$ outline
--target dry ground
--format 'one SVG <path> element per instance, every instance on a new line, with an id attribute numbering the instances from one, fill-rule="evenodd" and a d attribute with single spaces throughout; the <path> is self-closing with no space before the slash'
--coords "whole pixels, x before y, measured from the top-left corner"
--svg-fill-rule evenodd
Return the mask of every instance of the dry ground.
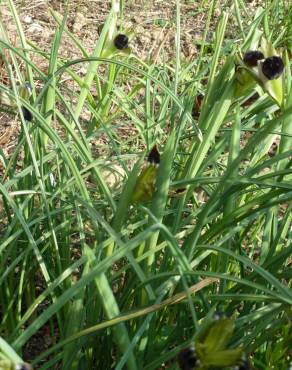
<path id="1" fill-rule="evenodd" d="M 126 28 L 131 27 L 135 33 L 135 37 L 131 43 L 132 51 L 142 59 L 146 60 L 155 58 L 158 62 L 169 61 L 174 57 L 175 49 L 175 15 L 176 0 L 160 0 L 149 1 L 145 0 L 128 0 L 126 4 L 123 21 L 120 25 Z M 14 0 L 15 4 L 26 35 L 27 39 L 38 45 L 44 52 L 49 53 L 56 28 L 56 24 L 50 13 L 50 9 L 64 15 L 64 1 L 52 0 Z M 69 0 L 69 8 L 68 27 L 79 39 L 88 52 L 92 51 L 98 39 L 100 30 L 111 6 L 111 0 L 91 0 L 87 1 L 81 0 Z M 196 57 L 205 26 L 209 5 L 209 1 L 181 0 L 181 39 L 182 59 L 191 60 Z M 17 119 L 12 120 L 8 115 L 0 111 L 0 146 L 8 157 L 16 143 L 19 130 Z M 16 37 L 16 28 L 5 1 L 0 6 L 0 14 L 12 43 L 18 45 Z M 68 37 L 64 35 L 60 54 L 65 58 L 72 59 L 80 57 L 80 53 L 72 44 Z M 223 10 L 230 10 L 229 4 L 225 5 L 226 1 L 220 0 L 215 7 L 212 22 L 213 31 L 218 18 Z M 38 61 L 37 65 L 44 71 L 46 70 L 47 62 L 44 58 L 34 55 L 33 59 Z M 259 1 L 248 1 L 249 9 L 254 9 L 259 5 Z M 229 33 L 234 29 L 233 18 L 230 17 Z M 1 70 L 1 59 L 0 61 L 0 78 L 2 82 L 6 71 Z M 79 72 L 82 76 L 86 71 L 85 67 L 80 67 Z M 207 36 L 212 40 L 212 32 Z"/>

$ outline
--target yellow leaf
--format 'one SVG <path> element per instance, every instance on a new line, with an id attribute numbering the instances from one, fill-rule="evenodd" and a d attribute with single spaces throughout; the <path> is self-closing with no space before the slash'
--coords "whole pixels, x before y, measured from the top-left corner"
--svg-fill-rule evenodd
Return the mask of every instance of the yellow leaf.
<path id="1" fill-rule="evenodd" d="M 155 187 L 157 174 L 157 166 L 155 165 L 148 165 L 147 167 L 143 169 L 137 180 L 134 190 L 132 198 L 132 202 L 145 202 L 151 200 L 153 195 L 155 191 Z"/>

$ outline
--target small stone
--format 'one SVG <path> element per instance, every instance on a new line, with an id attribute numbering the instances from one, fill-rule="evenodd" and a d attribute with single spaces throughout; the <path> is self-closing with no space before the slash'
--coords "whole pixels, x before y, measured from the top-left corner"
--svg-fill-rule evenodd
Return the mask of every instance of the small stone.
<path id="1" fill-rule="evenodd" d="M 33 22 L 33 18 L 29 15 L 27 15 L 23 18 L 23 22 L 26 24 L 31 24 Z"/>
<path id="2" fill-rule="evenodd" d="M 29 27 L 27 31 L 30 33 L 40 33 L 44 32 L 44 31 L 43 27 L 39 24 L 35 22 L 36 23 L 32 23 L 30 27 Z"/>
<path id="3" fill-rule="evenodd" d="M 81 13 L 80 12 L 75 15 L 75 19 L 72 30 L 73 30 L 74 33 L 76 33 L 80 32 L 83 27 L 87 24 L 87 20 L 85 16 Z"/>

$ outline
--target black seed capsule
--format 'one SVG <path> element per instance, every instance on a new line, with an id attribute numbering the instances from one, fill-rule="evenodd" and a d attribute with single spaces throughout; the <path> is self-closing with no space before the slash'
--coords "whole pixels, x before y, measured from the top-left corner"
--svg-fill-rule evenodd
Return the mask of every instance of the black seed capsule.
<path id="1" fill-rule="evenodd" d="M 22 112 L 25 120 L 31 122 L 33 118 L 32 114 L 26 107 L 22 106 Z"/>
<path id="2" fill-rule="evenodd" d="M 115 38 L 114 40 L 114 44 L 117 49 L 122 50 L 128 48 L 128 37 L 124 34 L 118 34 Z"/>
<path id="3" fill-rule="evenodd" d="M 262 64 L 262 71 L 266 78 L 270 80 L 277 79 L 283 72 L 284 68 L 284 64 L 282 58 L 278 56 L 271 56 L 273 57 L 266 58 Z"/>
<path id="4" fill-rule="evenodd" d="M 194 103 L 192 110 L 192 117 L 195 118 L 199 118 L 200 112 L 201 110 L 204 97 L 205 96 L 199 93 L 196 97 Z"/>
<path id="5" fill-rule="evenodd" d="M 264 56 L 262 52 L 258 51 L 248 51 L 244 54 L 243 59 L 243 60 L 246 65 L 250 67 L 254 67 L 257 66 L 257 62 L 260 60 L 264 59 Z"/>
<path id="6" fill-rule="evenodd" d="M 196 353 L 194 347 L 188 347 L 190 348 L 183 349 L 178 355 L 178 363 L 181 370 L 192 370 L 196 368 L 196 367 L 199 363 L 199 361 L 196 355 Z"/>
<path id="7" fill-rule="evenodd" d="M 159 153 L 156 145 L 154 145 L 154 146 L 150 152 L 148 156 L 147 161 L 151 164 L 157 164 L 157 166 L 160 162 L 160 153 Z"/>

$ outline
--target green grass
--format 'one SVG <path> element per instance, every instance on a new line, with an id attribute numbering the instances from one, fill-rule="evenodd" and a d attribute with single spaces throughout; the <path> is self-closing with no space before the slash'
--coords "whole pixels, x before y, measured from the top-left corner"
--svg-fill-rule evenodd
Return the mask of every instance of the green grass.
<path id="1" fill-rule="evenodd" d="M 265 10 L 259 8 L 252 19 L 243 1 L 235 1 L 231 14 L 223 13 L 214 31 L 211 55 L 204 47 L 212 18 L 213 7 L 209 7 L 208 20 L 198 58 L 189 63 L 181 57 L 181 8 L 178 0 L 176 8 L 176 59 L 162 64 L 140 61 L 139 57 L 125 52 L 117 54 L 110 38 L 115 33 L 119 13 L 110 12 L 92 54 L 88 54 L 83 45 L 66 27 L 67 9 L 63 19 L 53 12 L 56 28 L 50 56 L 26 39 L 13 1 L 6 0 L 17 28 L 20 46 L 16 48 L 8 38 L 2 21 L 0 46 L 3 72 L 10 81 L 0 83 L 1 110 L 20 122 L 21 128 L 17 144 L 9 159 L 1 148 L 0 156 L 4 169 L 0 185 L 0 367 L 4 370 L 24 359 L 39 369 L 159 369 L 165 362 L 168 369 L 178 369 L 176 357 L 180 350 L 197 340 L 216 310 L 234 318 L 234 329 L 228 342 L 228 348 L 242 348 L 256 369 L 287 369 L 290 361 L 291 325 L 291 223 L 292 177 L 291 173 L 292 135 L 291 127 L 292 107 L 291 68 L 288 54 L 291 38 L 287 30 L 279 34 L 276 27 L 290 22 L 284 2 L 270 2 Z M 262 35 L 276 47 L 284 47 L 285 75 L 268 87 L 255 83 L 250 89 L 238 90 L 237 73 L 234 62 L 238 53 L 263 45 Z M 148 203 L 132 203 L 132 195 L 145 158 L 154 144 L 158 145 L 162 160 L 157 171 L 156 190 Z M 68 61 L 61 57 L 60 44 L 65 32 L 80 51 L 83 58 Z M 195 98 L 198 93 L 205 95 L 199 115 L 191 116 Z M 47 75 L 33 61 L 33 54 L 41 55 L 48 63 Z M 120 174 L 115 184 L 106 182 L 106 170 L 116 171 L 118 166 Z M 20 88 L 26 80 L 31 83 L 31 97 Z M 32 123 L 24 119 L 22 107 L 29 109 L 33 117 Z M 76 67 L 84 66 L 87 70 L 85 77 L 78 76 Z M 32 343 L 36 340 L 40 343 L 39 350 L 32 355 Z M 170 193 L 185 187 L 185 192 L 173 197 Z M 226 38 L 232 24 L 235 39 Z M 277 150 L 272 155 L 270 149 L 277 138 Z M 44 332 L 49 334 L 49 345 L 43 343 Z M 62 82 L 63 76 L 70 77 L 69 85 Z M 256 90 L 258 98 L 251 99 Z M 272 16 L 276 10 L 280 18 Z"/>

